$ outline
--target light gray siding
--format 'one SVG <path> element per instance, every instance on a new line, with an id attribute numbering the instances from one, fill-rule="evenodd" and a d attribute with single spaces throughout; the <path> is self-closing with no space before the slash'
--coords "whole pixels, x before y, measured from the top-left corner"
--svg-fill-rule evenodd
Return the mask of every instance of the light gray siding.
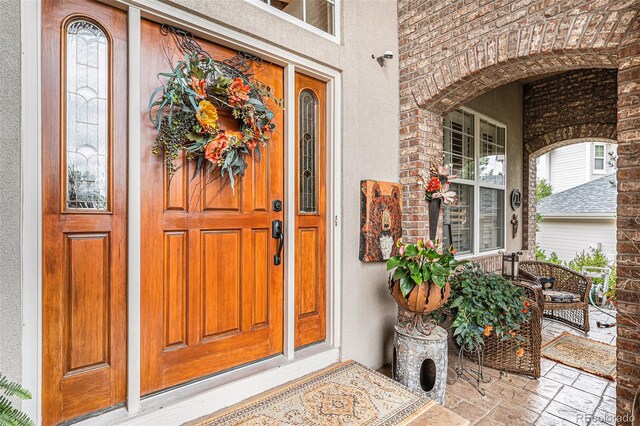
<path id="1" fill-rule="evenodd" d="M 588 181 L 589 171 L 587 170 L 588 160 L 588 146 L 585 144 L 577 144 L 559 148 L 549 153 L 549 182 L 553 188 L 554 194 L 579 185 Z"/>
<path id="2" fill-rule="evenodd" d="M 609 259 L 614 262 L 616 255 L 616 218 L 602 219 L 559 219 L 546 217 L 539 225 L 540 230 L 537 234 L 538 245 L 549 255 L 555 251 L 562 261 L 571 261 L 579 252 L 600 246 Z"/>

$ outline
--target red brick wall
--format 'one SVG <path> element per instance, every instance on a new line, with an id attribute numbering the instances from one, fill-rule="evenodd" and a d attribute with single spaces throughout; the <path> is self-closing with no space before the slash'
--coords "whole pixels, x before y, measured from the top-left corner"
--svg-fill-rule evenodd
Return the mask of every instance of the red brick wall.
<path id="1" fill-rule="evenodd" d="M 523 90 L 524 94 L 523 111 L 524 172 L 523 211 L 523 249 L 533 251 L 535 247 L 535 197 L 536 175 L 535 159 L 545 153 L 562 146 L 585 141 L 605 140 L 614 143 L 616 138 L 617 88 L 617 69 L 581 69 L 558 74 L 525 84 Z"/>
<path id="2" fill-rule="evenodd" d="M 618 182 L 617 255 L 618 339 L 618 358 L 617 401 L 618 414 L 629 413 L 636 390 L 640 387 L 640 154 L 640 20 L 636 20 L 630 33 L 624 41 L 619 52 L 618 87 Z M 637 420 L 640 413 L 635 412 Z"/>
<path id="3" fill-rule="evenodd" d="M 640 203 L 640 127 L 638 107 L 640 103 L 640 47 L 638 16 L 640 0 L 398 0 L 400 76 L 400 180 L 404 187 L 403 232 L 409 239 L 427 235 L 427 211 L 423 193 L 415 182 L 418 172 L 428 166 L 429 161 L 442 159 L 442 115 L 479 95 L 509 82 L 533 76 L 589 68 L 618 68 L 618 118 L 617 131 L 620 144 L 619 157 L 619 227 L 624 234 L 619 236 L 618 277 L 622 296 L 621 313 L 640 321 L 640 302 L 637 295 L 640 289 Z M 618 414 L 628 413 L 631 408 L 632 393 L 640 384 L 640 331 L 632 326 L 621 324 L 619 345 Z M 526 177 L 533 172 L 528 161 L 523 166 Z"/>

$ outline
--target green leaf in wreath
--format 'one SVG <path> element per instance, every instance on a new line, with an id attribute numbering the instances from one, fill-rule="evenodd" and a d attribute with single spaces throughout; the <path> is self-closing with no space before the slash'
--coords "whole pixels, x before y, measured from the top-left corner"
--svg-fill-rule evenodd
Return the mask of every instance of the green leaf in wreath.
<path id="1" fill-rule="evenodd" d="M 204 136 L 200 134 L 190 131 L 186 134 L 186 138 L 191 141 L 195 142 L 199 142 L 203 140 L 204 138 Z"/>

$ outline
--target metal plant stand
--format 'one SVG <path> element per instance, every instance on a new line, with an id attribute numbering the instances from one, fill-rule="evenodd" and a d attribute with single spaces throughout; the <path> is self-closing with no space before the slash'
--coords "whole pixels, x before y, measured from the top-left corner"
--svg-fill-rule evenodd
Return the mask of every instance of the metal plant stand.
<path id="1" fill-rule="evenodd" d="M 448 356 L 448 334 L 442 327 L 435 326 L 429 330 L 429 334 L 425 334 L 419 331 L 419 326 L 414 327 L 398 324 L 395 328 L 393 370 L 393 378 L 411 389 L 423 393 L 440 404 L 444 404 L 445 393 L 447 378 Z"/>
<path id="2" fill-rule="evenodd" d="M 456 375 L 450 382 L 451 385 L 458 381 L 461 377 L 474 386 L 479 393 L 484 397 L 486 393 L 481 384 L 488 383 L 491 381 L 491 377 L 485 377 L 483 373 L 483 357 L 484 355 L 483 346 L 477 346 L 473 351 L 469 351 L 462 346 L 459 351 L 457 365 L 455 369 Z M 477 361 L 477 370 L 465 367 L 465 353 L 471 354 L 475 354 Z"/>

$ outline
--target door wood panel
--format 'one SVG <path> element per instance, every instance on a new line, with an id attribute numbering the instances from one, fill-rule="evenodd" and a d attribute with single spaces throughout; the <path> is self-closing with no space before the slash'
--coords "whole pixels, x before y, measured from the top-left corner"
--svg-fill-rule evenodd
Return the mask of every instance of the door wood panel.
<path id="1" fill-rule="evenodd" d="M 42 115 L 43 301 L 42 407 L 43 425 L 56 424 L 88 413 L 124 403 L 126 391 L 126 316 L 127 118 L 127 20 L 125 12 L 97 2 L 82 0 L 42 0 Z M 108 67 L 105 85 L 107 96 L 106 110 L 107 182 L 106 210 L 67 208 L 67 138 L 70 131 L 67 119 L 67 78 L 66 59 L 67 25 L 80 18 L 97 26 L 106 35 Z M 83 143 L 95 143 L 94 134 L 88 131 Z M 94 63 L 88 62 L 88 80 L 92 77 Z M 93 101 L 86 101 L 91 115 Z"/>
<path id="2" fill-rule="evenodd" d="M 326 340 L 326 249 L 326 151 L 326 83 L 297 72 L 295 78 L 296 92 L 296 115 L 297 119 L 295 144 L 296 148 L 296 188 L 297 192 L 295 233 L 296 243 L 295 287 L 295 348 Z M 315 208 L 313 212 L 302 211 L 300 198 L 301 154 L 301 126 L 300 97 L 304 91 L 312 93 L 317 103 L 315 110 L 315 154 L 314 158 L 315 180 L 313 187 L 315 195 Z"/>
<path id="3" fill-rule="evenodd" d="M 157 131 L 149 122 L 146 108 L 142 112 L 142 177 L 145 187 L 142 193 L 141 254 L 142 275 L 141 279 L 142 295 L 141 310 L 142 332 L 142 393 L 147 394 L 280 353 L 283 345 L 283 266 L 272 265 L 278 241 L 271 237 L 271 221 L 284 218 L 282 212 L 271 212 L 272 201 L 283 197 L 284 188 L 282 132 L 284 128 L 283 111 L 271 104 L 277 129 L 267 150 L 263 148 L 261 161 L 250 160 L 246 175 L 233 191 L 230 184 L 219 179 L 209 179 L 203 174 L 193 179 L 196 165 L 182 161 L 183 166 L 171 178 L 163 167 L 163 159 L 150 153 Z M 159 24 L 143 19 L 141 27 L 141 61 L 144 65 L 141 77 L 142 106 L 146 106 L 150 95 L 158 85 L 157 74 L 173 67 L 166 57 L 182 58 L 172 38 L 161 34 Z M 282 67 L 265 63 L 254 67 L 255 78 L 272 87 L 278 97 L 283 97 L 284 71 Z M 235 56 L 237 52 L 208 41 L 197 40 L 213 57 L 221 59 Z M 219 110 L 221 129 L 237 129 L 239 124 L 230 114 Z"/>

